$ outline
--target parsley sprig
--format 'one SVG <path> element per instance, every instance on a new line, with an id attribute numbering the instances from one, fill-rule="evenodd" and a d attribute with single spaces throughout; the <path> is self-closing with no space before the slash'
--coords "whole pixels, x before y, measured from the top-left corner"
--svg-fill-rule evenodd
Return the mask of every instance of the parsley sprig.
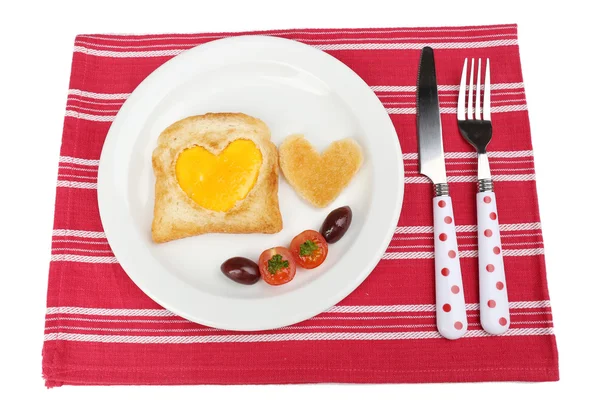
<path id="1" fill-rule="evenodd" d="M 282 255 L 278 254 L 277 254 L 273 256 L 268 261 L 268 272 L 274 275 L 281 269 L 289 267 L 289 263 L 286 259 L 284 262 Z"/>
<path id="2" fill-rule="evenodd" d="M 319 248 L 315 242 L 311 240 L 306 240 L 305 242 L 301 244 L 300 249 L 300 256 L 304 257 L 306 256 L 310 256 L 312 255 L 314 251 L 318 250 Z"/>

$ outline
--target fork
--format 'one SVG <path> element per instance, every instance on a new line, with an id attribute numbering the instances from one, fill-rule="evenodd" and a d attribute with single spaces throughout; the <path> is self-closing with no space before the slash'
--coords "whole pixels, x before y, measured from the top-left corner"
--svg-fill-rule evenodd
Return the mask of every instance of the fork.
<path id="1" fill-rule="evenodd" d="M 475 59 L 471 58 L 471 69 L 469 79 L 469 86 L 467 90 L 468 57 L 464 63 L 459 91 L 457 114 L 459 129 L 463 138 L 477 150 L 478 166 L 477 221 L 479 277 L 480 312 L 481 325 L 486 332 L 497 335 L 506 332 L 510 325 L 510 319 L 508 299 L 496 201 L 486 149 L 492 138 L 490 62 L 487 58 L 485 68 L 485 78 L 483 90 L 483 115 L 481 109 L 481 58 L 478 58 L 476 90 L 474 94 L 473 79 L 475 68 Z M 468 94 L 467 105 L 465 115 L 465 99 Z M 475 105 L 473 105 L 473 98 L 475 94 Z"/>

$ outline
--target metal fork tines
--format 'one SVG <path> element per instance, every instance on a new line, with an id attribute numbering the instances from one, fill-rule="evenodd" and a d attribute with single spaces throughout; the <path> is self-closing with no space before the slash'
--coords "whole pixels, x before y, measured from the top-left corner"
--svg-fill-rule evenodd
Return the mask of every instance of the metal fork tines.
<path id="1" fill-rule="evenodd" d="M 485 71 L 485 78 L 483 88 L 481 84 L 481 75 L 482 69 L 481 58 L 478 59 L 476 84 L 474 89 L 473 81 L 475 70 L 475 59 L 471 58 L 471 68 L 468 89 L 467 91 L 468 57 L 464 63 L 459 92 L 457 113 L 459 129 L 463 137 L 477 150 L 478 156 L 478 177 L 480 190 L 492 190 L 491 174 L 486 149 L 492 137 L 491 108 L 490 64 L 488 59 L 486 60 Z M 483 112 L 482 113 L 481 97 L 483 89 Z M 467 100 L 467 104 L 465 107 L 465 100 Z"/>

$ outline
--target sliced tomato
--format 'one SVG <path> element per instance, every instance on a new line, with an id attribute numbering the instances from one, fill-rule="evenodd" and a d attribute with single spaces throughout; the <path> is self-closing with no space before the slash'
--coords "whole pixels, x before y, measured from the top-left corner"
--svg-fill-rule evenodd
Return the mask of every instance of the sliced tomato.
<path id="1" fill-rule="evenodd" d="M 264 251 L 259 258 L 259 267 L 260 273 L 265 282 L 271 285 L 281 285 L 290 281 L 294 278 L 296 271 L 296 265 L 290 252 L 286 247 L 275 247 Z"/>
<path id="2" fill-rule="evenodd" d="M 298 266 L 307 269 L 312 269 L 317 267 L 325 261 L 328 253 L 328 245 L 324 237 L 319 232 L 312 230 L 306 230 L 298 235 L 291 241 L 290 248 L 292 255 Z"/>

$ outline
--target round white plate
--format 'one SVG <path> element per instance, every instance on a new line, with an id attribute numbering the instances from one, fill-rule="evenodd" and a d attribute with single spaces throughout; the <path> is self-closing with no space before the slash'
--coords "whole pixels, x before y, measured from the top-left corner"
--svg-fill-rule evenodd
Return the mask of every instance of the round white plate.
<path id="1" fill-rule="evenodd" d="M 166 62 L 143 81 L 125 102 L 111 126 L 102 151 L 98 179 L 98 201 L 103 226 L 112 250 L 126 273 L 152 299 L 177 315 L 211 327 L 234 330 L 264 330 L 289 325 L 309 318 L 331 307 L 352 292 L 369 274 L 381 258 L 391 239 L 398 221 L 403 197 L 403 167 L 399 142 L 394 127 L 382 104 L 364 81 L 344 64 L 326 53 L 298 42 L 270 36 L 240 36 L 215 41 L 193 48 Z M 242 112 L 261 119 L 270 127 L 274 143 L 278 145 L 291 133 L 304 134 L 321 152 L 334 140 L 352 136 L 362 146 L 365 160 L 362 168 L 344 192 L 326 209 L 315 209 L 302 200 L 280 175 L 279 197 L 284 226 L 282 231 L 273 235 L 251 234 L 208 234 L 160 244 L 152 243 L 151 236 L 154 196 L 154 178 L 151 162 L 151 155 L 161 131 L 172 123 L 185 117 L 209 112 Z M 324 265 L 310 271 L 299 269 L 293 282 L 273 288 L 261 280 L 253 286 L 240 285 L 226 278 L 220 271 L 221 263 L 232 256 L 245 256 L 257 261 L 262 251 L 274 246 L 287 246 L 294 236 L 306 229 L 318 230 L 329 211 L 348 204 L 353 211 L 353 221 L 347 234 L 331 247 Z"/>

